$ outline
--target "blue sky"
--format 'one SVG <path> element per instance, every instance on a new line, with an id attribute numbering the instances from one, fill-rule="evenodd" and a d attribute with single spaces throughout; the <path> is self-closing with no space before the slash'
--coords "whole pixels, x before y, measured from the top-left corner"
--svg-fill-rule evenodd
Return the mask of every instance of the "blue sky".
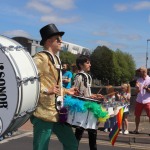
<path id="1" fill-rule="evenodd" d="M 150 1 L 146 0 L 11 0 L 0 0 L 0 34 L 5 35 L 9 37 L 20 36 L 24 36 L 39 40 L 41 39 L 39 32 L 40 28 L 49 23 L 55 23 L 60 31 L 65 31 L 65 35 L 63 36 L 63 40 L 69 42 L 73 43 L 89 48 L 93 50 L 98 46 L 104 45 L 115 51 L 117 48 L 132 55 L 136 63 L 136 67 L 145 66 L 146 62 L 147 40 L 150 39 Z M 150 40 L 148 43 L 148 55 L 149 59 L 147 64 L 150 68 Z"/>

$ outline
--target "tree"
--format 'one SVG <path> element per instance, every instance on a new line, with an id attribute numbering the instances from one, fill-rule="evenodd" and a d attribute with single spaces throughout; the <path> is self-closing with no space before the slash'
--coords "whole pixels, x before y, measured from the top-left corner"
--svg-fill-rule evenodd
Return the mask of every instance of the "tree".
<path id="1" fill-rule="evenodd" d="M 130 82 L 128 81 L 132 80 L 133 77 L 135 73 L 135 62 L 133 58 L 130 54 L 120 51 L 122 50 L 117 49 L 116 51 L 116 55 L 117 61 L 119 65 L 119 68 L 121 72 L 121 78 L 122 80 L 120 81 L 125 82 Z"/>
<path id="2" fill-rule="evenodd" d="M 126 60 L 128 67 L 129 76 L 128 77 L 129 80 L 128 81 L 132 80 L 134 75 L 135 75 L 136 65 L 134 60 L 132 56 L 133 55 L 127 54 L 129 53 L 124 53 L 124 56 Z"/>
<path id="3" fill-rule="evenodd" d="M 107 82 L 108 80 L 110 84 L 113 84 L 114 81 L 113 81 L 115 77 L 116 76 L 114 71 L 116 71 L 114 65 L 116 64 L 115 61 L 114 54 L 115 56 L 114 52 L 105 46 L 98 46 L 94 51 L 91 56 L 91 65 L 92 63 L 91 71 L 94 76 L 94 77 L 99 78 L 97 79 Z"/>
<path id="4" fill-rule="evenodd" d="M 91 55 L 91 64 L 92 64 L 91 68 L 91 72 L 93 76 L 93 77 L 105 82 L 108 81 L 109 81 L 110 84 L 115 85 L 119 85 L 120 83 L 130 81 L 134 75 L 135 69 L 135 63 L 131 55 L 127 53 L 125 53 L 120 50 L 116 50 L 116 52 L 110 49 L 105 46 L 98 46 L 93 52 Z"/>
<path id="5" fill-rule="evenodd" d="M 60 53 L 60 57 L 61 61 L 66 63 L 71 64 L 75 63 L 76 61 L 77 56 L 74 54 L 73 54 L 70 52 L 65 51 L 61 51 Z"/>

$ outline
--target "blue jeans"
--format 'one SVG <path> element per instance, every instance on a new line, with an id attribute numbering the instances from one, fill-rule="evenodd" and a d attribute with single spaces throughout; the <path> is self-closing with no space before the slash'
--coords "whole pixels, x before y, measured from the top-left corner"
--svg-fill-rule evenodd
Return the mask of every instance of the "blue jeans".
<path id="1" fill-rule="evenodd" d="M 31 121 L 33 125 L 33 150 L 48 150 L 49 143 L 52 132 L 55 133 L 59 140 L 63 145 L 63 150 L 77 150 L 78 148 L 78 143 L 71 127 L 65 124 L 57 122 L 47 122 L 42 120 L 35 117 L 33 117 Z"/>

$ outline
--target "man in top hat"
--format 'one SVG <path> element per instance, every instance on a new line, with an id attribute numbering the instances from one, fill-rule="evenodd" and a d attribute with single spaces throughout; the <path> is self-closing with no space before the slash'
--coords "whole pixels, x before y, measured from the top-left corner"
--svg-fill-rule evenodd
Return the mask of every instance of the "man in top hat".
<path id="1" fill-rule="evenodd" d="M 140 117 L 143 110 L 144 108 L 146 112 L 148 117 L 149 117 L 149 121 L 150 119 L 150 78 L 147 73 L 147 69 L 144 67 L 140 67 L 137 71 L 139 75 L 139 78 L 137 79 L 136 86 L 136 90 L 138 94 L 137 95 L 135 109 L 135 123 L 136 127 L 134 131 L 133 132 L 134 134 L 138 134 L 139 132 L 138 130 L 140 121 Z"/>
<path id="2" fill-rule="evenodd" d="M 66 89 L 60 87 L 62 86 L 61 79 L 61 63 L 59 57 L 55 54 L 61 50 L 62 37 L 64 34 L 64 32 L 60 32 L 54 24 L 49 24 L 41 28 L 40 32 L 42 39 L 40 43 L 43 47 L 44 49 L 43 51 L 38 53 L 34 56 L 34 60 L 38 70 L 39 74 L 40 85 L 41 87 L 38 104 L 31 118 L 31 121 L 33 125 L 33 150 L 48 150 L 48 147 L 50 139 L 52 132 L 56 134 L 58 138 L 63 145 L 63 149 L 66 150 L 77 150 L 77 142 L 71 127 L 59 122 L 59 114 L 57 108 L 56 110 L 57 106 L 56 96 L 62 94 L 67 94 L 72 95 L 76 92 L 76 88 Z M 62 93 L 59 92 L 62 91 Z"/>

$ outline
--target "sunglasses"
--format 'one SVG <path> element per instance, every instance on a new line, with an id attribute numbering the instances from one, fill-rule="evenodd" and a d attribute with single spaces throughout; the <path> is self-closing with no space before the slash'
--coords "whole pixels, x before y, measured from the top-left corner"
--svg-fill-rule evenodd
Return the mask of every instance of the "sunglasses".
<path id="1" fill-rule="evenodd" d="M 61 42 L 62 41 L 62 37 L 58 37 L 56 38 L 57 42 Z"/>

